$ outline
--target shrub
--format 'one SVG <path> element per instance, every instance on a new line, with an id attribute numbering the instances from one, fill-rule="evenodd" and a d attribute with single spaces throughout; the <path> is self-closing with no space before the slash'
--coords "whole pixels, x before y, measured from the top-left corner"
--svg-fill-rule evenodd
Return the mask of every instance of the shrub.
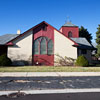
<path id="1" fill-rule="evenodd" d="M 13 63 L 12 62 L 6 55 L 7 54 L 4 54 L 0 56 L 0 66 L 9 66 Z"/>
<path id="2" fill-rule="evenodd" d="M 83 56 L 79 56 L 76 61 L 75 64 L 75 65 L 85 67 L 89 66 L 88 65 L 88 60 L 82 55 Z"/>
<path id="3" fill-rule="evenodd" d="M 59 56 L 61 55 L 56 54 L 55 56 L 56 56 L 55 62 L 55 66 L 73 66 L 75 61 L 75 59 L 68 57 L 64 56 L 66 57 Z"/>

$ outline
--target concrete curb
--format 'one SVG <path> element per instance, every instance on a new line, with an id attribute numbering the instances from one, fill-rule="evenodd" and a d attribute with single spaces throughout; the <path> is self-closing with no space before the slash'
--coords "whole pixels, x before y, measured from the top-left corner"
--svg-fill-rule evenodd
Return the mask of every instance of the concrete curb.
<path id="1" fill-rule="evenodd" d="M 55 77 L 53 76 L 57 77 L 61 76 L 64 77 L 77 76 L 100 76 L 100 72 L 0 72 L 0 77 L 27 77 L 25 76 L 30 77 Z"/>
<path id="2" fill-rule="evenodd" d="M 48 90 L 34 90 L 20 91 L 21 92 L 23 92 L 27 94 L 56 94 L 54 93 L 58 94 L 61 93 L 59 94 L 64 93 L 83 93 L 92 92 L 90 93 L 95 92 L 100 92 L 100 88 L 96 89 L 97 88 L 93 88 L 89 89 L 62 89 Z M 19 91 L 0 91 L 0 96 L 3 95 L 8 95 L 12 93 L 18 92 Z"/>

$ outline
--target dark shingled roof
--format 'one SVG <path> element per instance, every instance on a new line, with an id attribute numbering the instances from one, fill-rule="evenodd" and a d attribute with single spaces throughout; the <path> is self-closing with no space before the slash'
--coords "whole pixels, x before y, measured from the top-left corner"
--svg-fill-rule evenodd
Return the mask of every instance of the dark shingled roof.
<path id="1" fill-rule="evenodd" d="M 71 38 L 72 40 L 79 44 L 79 47 L 77 48 L 84 49 L 94 49 L 94 47 L 84 38 L 78 37 L 80 38 Z"/>
<path id="2" fill-rule="evenodd" d="M 19 35 L 17 34 L 6 34 L 1 36 L 0 37 L 0 45 L 4 45 L 5 44 L 11 40 L 17 37 Z"/>
<path id="3" fill-rule="evenodd" d="M 63 26 L 71 27 L 69 26 L 74 27 L 78 27 L 70 22 L 66 22 Z"/>

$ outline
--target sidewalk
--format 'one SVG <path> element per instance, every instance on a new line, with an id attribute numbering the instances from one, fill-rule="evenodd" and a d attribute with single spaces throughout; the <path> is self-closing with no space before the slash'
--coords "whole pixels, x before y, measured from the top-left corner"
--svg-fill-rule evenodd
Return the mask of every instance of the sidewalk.
<path id="1" fill-rule="evenodd" d="M 100 100 L 100 93 L 97 89 L 97 92 L 93 90 L 92 93 L 89 89 L 89 93 L 87 89 L 85 92 L 82 92 L 82 90 L 80 91 L 79 89 L 77 93 L 76 91 L 78 90 L 73 90 L 75 91 L 71 90 L 53 90 L 49 91 L 49 90 L 44 91 L 46 90 L 41 90 L 41 92 L 39 91 L 22 91 L 22 94 L 24 95 L 18 95 L 19 93 L 17 92 L 16 94 L 15 91 L 7 91 L 7 92 L 3 94 L 3 93 L 0 94 L 4 96 L 0 96 L 0 100 L 66 100 L 64 99 L 69 100 Z M 72 91 L 73 92 L 66 92 L 68 91 Z M 8 96 L 5 96 L 6 95 Z"/>
<path id="2" fill-rule="evenodd" d="M 25 76 L 30 77 L 49 77 L 47 76 L 52 77 L 60 77 L 58 76 L 64 77 L 77 76 L 100 76 L 100 72 L 0 72 L 0 77 L 27 77 Z"/>
<path id="3" fill-rule="evenodd" d="M 57 94 L 70 93 L 92 93 L 97 92 L 95 93 L 100 93 L 100 88 L 97 89 L 93 88 L 91 89 L 60 89 L 46 90 L 29 90 L 23 91 L 23 90 L 19 92 L 23 92 L 26 94 Z M 9 95 L 9 94 L 18 92 L 19 91 L 0 91 L 0 96 L 3 95 Z"/>

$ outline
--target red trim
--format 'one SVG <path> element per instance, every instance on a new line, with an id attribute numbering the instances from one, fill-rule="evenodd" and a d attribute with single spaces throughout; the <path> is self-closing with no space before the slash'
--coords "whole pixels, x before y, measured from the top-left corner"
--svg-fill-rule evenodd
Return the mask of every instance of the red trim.
<path id="1" fill-rule="evenodd" d="M 28 33 L 27 32 L 31 31 L 32 30 L 45 23 L 46 24 L 60 33 L 70 40 L 75 44 L 73 45 L 78 45 L 76 42 L 67 37 L 61 32 L 55 28 L 51 25 L 44 21 L 39 24 L 33 27 L 22 34 L 21 34 L 12 40 L 6 43 L 6 44 L 10 44 L 8 43 L 11 42 L 24 35 Z"/>
<path id="2" fill-rule="evenodd" d="M 5 44 L 10 46 L 11 45 L 15 45 L 11 42 L 10 41 L 9 43 Z"/>

